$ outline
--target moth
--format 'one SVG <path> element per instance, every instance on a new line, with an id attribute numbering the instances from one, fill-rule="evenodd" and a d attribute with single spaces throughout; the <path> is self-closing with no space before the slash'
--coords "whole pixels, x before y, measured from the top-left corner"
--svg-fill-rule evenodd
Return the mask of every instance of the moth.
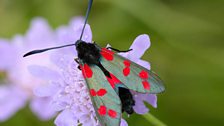
<path id="1" fill-rule="evenodd" d="M 69 46 L 75 46 L 78 53 L 78 57 L 74 60 L 79 64 L 78 68 L 82 71 L 83 76 L 85 79 L 89 92 L 97 117 L 99 121 L 102 126 L 119 126 L 120 124 L 122 112 L 126 112 L 127 114 L 131 114 L 134 112 L 133 107 L 136 104 L 130 91 L 131 90 L 141 93 L 146 93 L 155 94 L 163 92 L 165 89 L 162 80 L 153 72 L 117 54 L 121 52 L 125 53 L 132 50 L 121 51 L 117 49 L 110 47 L 106 48 L 102 48 L 95 43 L 88 43 L 82 40 L 82 37 L 88 17 L 92 4 L 93 0 L 89 0 L 89 3 L 84 24 L 81 35 L 79 40 L 72 44 L 56 47 L 49 48 L 38 50 L 31 51 L 24 55 L 24 57 L 34 54 L 44 52 L 49 50 L 61 48 Z"/>

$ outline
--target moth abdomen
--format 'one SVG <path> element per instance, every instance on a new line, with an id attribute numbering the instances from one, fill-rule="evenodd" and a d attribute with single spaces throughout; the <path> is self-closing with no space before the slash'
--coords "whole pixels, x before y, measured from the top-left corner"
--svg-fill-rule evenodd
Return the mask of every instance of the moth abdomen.
<path id="1" fill-rule="evenodd" d="M 119 95 L 122 105 L 122 112 L 124 112 L 124 111 L 129 114 L 132 114 L 134 112 L 133 107 L 135 104 L 135 102 L 131 93 L 130 90 L 122 87 L 119 87 L 118 91 L 119 89 Z"/>

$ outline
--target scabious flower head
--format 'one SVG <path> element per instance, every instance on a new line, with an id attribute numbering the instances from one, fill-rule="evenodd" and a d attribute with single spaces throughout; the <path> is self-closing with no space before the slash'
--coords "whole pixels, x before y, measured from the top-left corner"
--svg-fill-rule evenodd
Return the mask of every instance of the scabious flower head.
<path id="1" fill-rule="evenodd" d="M 27 67 L 31 64 L 37 64 L 51 67 L 51 62 L 49 62 L 49 53 L 43 55 L 39 55 L 35 57 L 25 58 L 22 57 L 24 53 L 31 50 L 35 48 L 40 48 L 48 46 L 52 46 L 55 38 L 51 29 L 48 25 L 46 21 L 40 18 L 34 19 L 31 24 L 31 27 L 24 36 L 20 35 L 16 35 L 12 40 L 0 39 L 0 60 L 1 58 L 0 67 L 0 72 L 5 72 L 6 76 L 2 82 L 1 80 L 0 91 L 0 121 L 4 121 L 10 117 L 20 109 L 26 105 L 26 101 L 29 100 L 31 101 L 30 107 L 35 114 L 42 119 L 49 119 L 54 115 L 54 111 L 50 111 L 49 107 L 47 107 L 49 102 L 48 98 L 43 98 L 37 97 L 33 95 L 33 88 L 40 85 L 48 83 L 47 82 L 33 76 L 28 72 Z"/>
<path id="2" fill-rule="evenodd" d="M 80 70 L 78 70 L 78 64 L 74 60 L 74 58 L 77 58 L 77 53 L 74 47 L 70 47 L 57 50 L 52 53 L 51 58 L 52 62 L 57 66 L 57 69 L 49 69 L 48 67 L 35 65 L 30 66 L 29 69 L 32 74 L 49 82 L 49 84 L 40 87 L 35 89 L 34 92 L 37 96 L 42 97 L 51 97 L 51 106 L 54 110 L 60 112 L 56 118 L 55 123 L 58 126 L 78 125 L 81 124 L 84 126 L 96 126 L 100 125 L 98 121 L 93 107 L 85 81 Z M 62 26 L 56 30 L 57 42 L 60 43 L 67 44 L 75 41 L 79 39 L 83 25 L 83 20 L 78 18 L 72 20 L 68 26 Z M 149 69 L 150 69 L 149 63 L 140 59 L 143 54 L 148 49 L 150 45 L 150 41 L 148 35 L 139 35 L 136 39 L 130 48 L 134 50 L 132 51 L 121 55 Z M 140 94 L 132 91 L 136 104 L 133 109 L 138 113 L 141 114 L 148 112 L 148 108 L 142 103 L 145 101 L 151 104 L 156 108 L 156 95 L 146 94 Z M 90 42 L 92 41 L 92 32 L 88 24 L 84 33 L 83 41 Z M 126 126 L 127 124 L 122 118 L 121 125 Z"/>

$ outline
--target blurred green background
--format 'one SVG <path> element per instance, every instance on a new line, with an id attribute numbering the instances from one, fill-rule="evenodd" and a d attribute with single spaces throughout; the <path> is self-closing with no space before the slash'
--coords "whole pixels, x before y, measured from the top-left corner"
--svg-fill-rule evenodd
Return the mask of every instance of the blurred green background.
<path id="1" fill-rule="evenodd" d="M 151 38 L 152 44 L 151 48 L 145 53 L 143 59 L 150 61 L 153 70 L 157 72 L 163 79 L 166 85 L 166 92 L 158 96 L 158 109 L 154 109 L 149 106 L 152 114 L 168 125 L 173 126 L 224 126 L 224 61 L 224 1 L 222 0 L 130 0 L 95 0 L 93 6 L 89 21 L 93 32 L 93 39 L 103 47 L 109 42 L 114 48 L 126 49 L 130 46 L 136 36 L 143 33 L 149 34 Z M 0 37 L 10 38 L 17 33 L 23 34 L 28 29 L 30 21 L 36 16 L 40 16 L 46 18 L 51 26 L 55 28 L 63 24 L 67 24 L 73 16 L 85 15 L 87 0 L 0 0 Z M 17 125 L 26 126 L 53 126 L 53 120 L 49 122 L 41 122 L 35 117 L 28 108 L 19 111 L 12 119 L 0 124 L 2 126 L 13 126 Z M 150 125 L 142 116 L 134 115 L 127 119 L 130 126 L 135 126 L 137 125 L 146 126 Z"/>

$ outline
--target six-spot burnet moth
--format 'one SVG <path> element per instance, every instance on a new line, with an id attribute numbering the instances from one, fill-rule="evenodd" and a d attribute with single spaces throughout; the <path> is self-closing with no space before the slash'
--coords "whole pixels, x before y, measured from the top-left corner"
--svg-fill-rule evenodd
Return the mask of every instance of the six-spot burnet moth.
<path id="1" fill-rule="evenodd" d="M 87 21 L 92 5 L 93 0 L 89 0 L 89 4 L 88 6 L 84 24 L 81 35 L 79 40 L 72 44 L 32 51 L 24 55 L 24 57 L 54 49 L 56 49 L 71 46 L 75 46 L 78 53 L 78 58 L 74 59 L 79 65 L 79 69 L 81 70 L 86 81 L 87 86 L 89 90 L 92 102 L 98 119 L 101 125 L 106 126 L 119 126 L 120 124 L 122 112 L 125 112 L 129 114 L 133 114 L 133 106 L 136 105 L 130 90 L 141 93 L 146 93 L 155 94 L 163 92 L 165 89 L 161 80 L 156 74 L 149 70 L 121 56 L 116 53 L 119 52 L 127 52 L 132 50 L 122 51 L 111 47 L 105 48 L 100 48 L 97 44 L 93 43 L 88 43 L 82 40 L 82 38 Z"/>

